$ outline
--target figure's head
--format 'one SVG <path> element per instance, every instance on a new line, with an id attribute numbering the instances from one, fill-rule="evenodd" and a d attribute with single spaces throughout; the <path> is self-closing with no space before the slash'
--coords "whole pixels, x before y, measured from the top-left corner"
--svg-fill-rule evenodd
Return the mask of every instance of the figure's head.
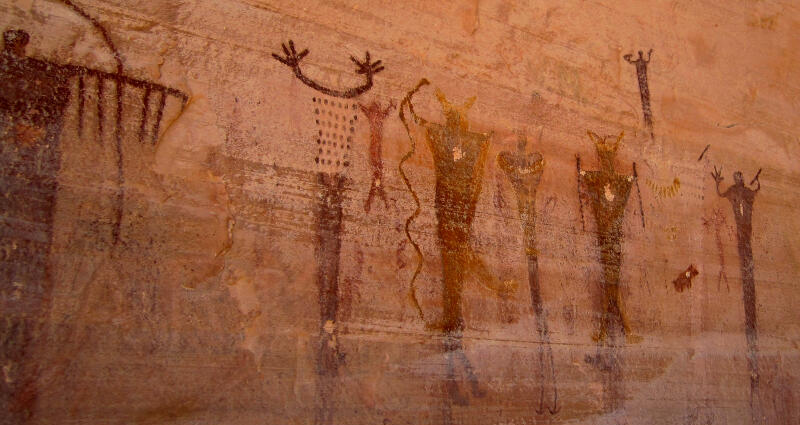
<path id="1" fill-rule="evenodd" d="M 611 136 L 601 137 L 590 131 L 588 131 L 589 138 L 594 142 L 599 161 L 603 169 L 613 170 L 614 166 L 614 160 L 619 146 L 624 135 L 624 131 L 618 136 Z"/>
<path id="2" fill-rule="evenodd" d="M 29 34 L 23 30 L 8 30 L 3 33 L 4 50 L 13 54 L 16 56 L 24 56 L 26 47 L 29 41 Z"/>
<path id="3" fill-rule="evenodd" d="M 446 98 L 443 92 L 438 88 L 435 93 L 436 96 L 442 106 L 442 110 L 446 120 L 446 127 L 456 127 L 466 132 L 470 126 L 466 118 L 466 114 L 476 100 L 475 96 L 469 98 L 463 105 L 457 106 L 452 105 Z"/>
<path id="4" fill-rule="evenodd" d="M 738 185 L 743 185 L 744 183 L 743 175 L 741 171 L 735 171 L 733 175 L 734 183 Z"/>

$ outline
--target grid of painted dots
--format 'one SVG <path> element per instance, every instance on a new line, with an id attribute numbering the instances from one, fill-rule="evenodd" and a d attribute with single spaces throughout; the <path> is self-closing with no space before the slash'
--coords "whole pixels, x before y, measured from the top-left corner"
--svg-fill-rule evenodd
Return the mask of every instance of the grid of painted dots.
<path id="1" fill-rule="evenodd" d="M 317 146 L 317 154 L 314 162 L 322 168 L 336 168 L 349 166 L 349 152 L 351 148 L 355 131 L 355 127 L 358 119 L 357 114 L 357 104 L 325 97 L 313 97 L 315 120 L 318 131 L 316 140 Z"/>

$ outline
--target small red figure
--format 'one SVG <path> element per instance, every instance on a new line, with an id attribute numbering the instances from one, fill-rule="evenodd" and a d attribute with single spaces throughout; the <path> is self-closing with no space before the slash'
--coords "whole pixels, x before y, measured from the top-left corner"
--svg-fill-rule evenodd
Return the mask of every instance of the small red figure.
<path id="1" fill-rule="evenodd" d="M 367 118 L 369 122 L 371 135 L 370 144 L 370 164 L 372 171 L 372 180 L 368 197 L 365 203 L 364 208 L 367 213 L 370 211 L 372 200 L 376 193 L 383 201 L 385 206 L 388 206 L 387 196 L 383 187 L 382 141 L 383 125 L 384 120 L 395 106 L 394 101 L 390 101 L 387 107 L 383 110 L 377 101 L 373 101 L 368 105 L 358 104 L 361 110 Z"/>

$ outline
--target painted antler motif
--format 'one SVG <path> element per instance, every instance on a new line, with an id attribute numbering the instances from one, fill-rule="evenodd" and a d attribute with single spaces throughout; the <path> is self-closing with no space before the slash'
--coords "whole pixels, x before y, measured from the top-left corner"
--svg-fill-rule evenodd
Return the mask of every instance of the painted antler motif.
<path id="1" fill-rule="evenodd" d="M 360 86 L 344 90 L 337 90 L 325 87 L 304 75 L 300 67 L 300 61 L 309 54 L 309 49 L 304 49 L 298 53 L 292 40 L 288 40 L 288 45 L 285 43 L 281 45 L 285 56 L 281 56 L 273 53 L 272 56 L 277 60 L 292 69 L 296 77 L 302 82 L 315 90 L 334 97 L 345 98 L 354 98 L 367 91 L 373 86 L 373 75 L 385 69 L 379 60 L 371 62 L 369 51 L 367 51 L 363 62 L 351 56 L 350 58 L 357 66 L 356 73 L 365 75 L 366 81 Z"/>

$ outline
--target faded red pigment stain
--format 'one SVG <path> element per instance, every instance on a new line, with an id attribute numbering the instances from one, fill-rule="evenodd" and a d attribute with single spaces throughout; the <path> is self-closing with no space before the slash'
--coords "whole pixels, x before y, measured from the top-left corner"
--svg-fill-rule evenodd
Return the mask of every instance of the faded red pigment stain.
<path id="1" fill-rule="evenodd" d="M 369 158 L 372 177 L 369 193 L 364 205 L 365 212 L 369 213 L 373 198 L 376 194 L 383 202 L 385 207 L 388 207 L 388 201 L 384 186 L 383 172 L 382 149 L 383 125 L 385 119 L 395 107 L 394 101 L 390 101 L 386 108 L 382 108 L 378 102 L 374 101 L 367 105 L 359 104 L 360 109 L 367 118 L 370 126 L 370 135 Z"/>
<path id="2" fill-rule="evenodd" d="M 699 274 L 699 272 L 694 265 L 690 265 L 685 271 L 678 275 L 678 277 L 672 282 L 676 291 L 680 293 L 687 289 L 691 289 L 692 283 L 692 279 Z"/>
<path id="3" fill-rule="evenodd" d="M 709 218 L 703 218 L 703 225 L 707 228 L 714 226 L 715 243 L 719 258 L 720 270 L 718 274 L 718 292 L 721 288 L 721 284 L 724 280 L 728 293 L 730 288 L 725 270 L 725 261 L 724 248 L 722 240 L 722 230 L 727 222 L 726 218 L 721 209 L 715 208 L 711 217 Z"/>

